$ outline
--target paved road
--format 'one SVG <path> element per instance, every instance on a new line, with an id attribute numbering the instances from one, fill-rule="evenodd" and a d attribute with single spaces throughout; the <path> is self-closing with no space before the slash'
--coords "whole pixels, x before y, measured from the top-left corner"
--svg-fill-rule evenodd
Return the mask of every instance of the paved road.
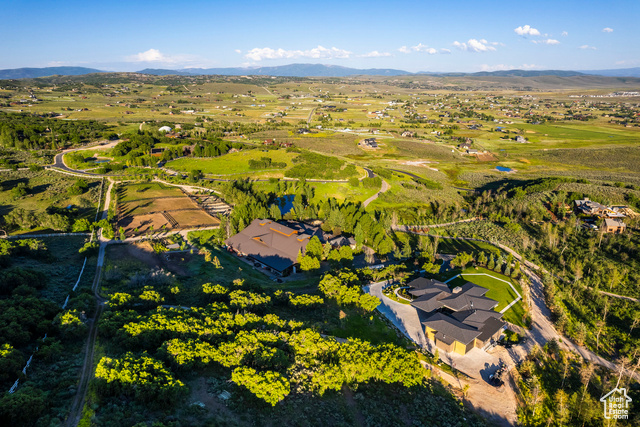
<path id="1" fill-rule="evenodd" d="M 363 202 L 363 207 L 366 207 L 365 208 L 372 202 L 378 198 L 380 194 L 385 192 L 389 190 L 390 189 L 390 185 L 384 180 L 382 180 L 382 182 L 381 189 L 376 193 Z"/>

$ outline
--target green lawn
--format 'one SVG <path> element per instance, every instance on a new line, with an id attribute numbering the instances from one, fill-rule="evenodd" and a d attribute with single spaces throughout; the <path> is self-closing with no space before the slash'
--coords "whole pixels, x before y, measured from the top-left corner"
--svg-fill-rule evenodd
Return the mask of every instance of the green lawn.
<path id="1" fill-rule="evenodd" d="M 287 168 L 281 169 L 273 168 L 268 171 L 283 171 L 292 166 L 292 159 L 299 155 L 282 150 L 271 150 L 265 151 L 264 150 L 244 150 L 214 158 L 182 158 L 168 162 L 165 166 L 170 169 L 188 172 L 195 169 L 200 170 L 204 173 L 218 175 L 226 175 L 248 173 L 258 174 L 262 172 L 261 170 L 253 170 L 249 168 L 249 160 L 259 160 L 263 157 L 269 157 L 274 162 L 283 162 L 287 164 Z"/>
<path id="2" fill-rule="evenodd" d="M 166 186 L 160 183 L 154 182 L 150 183 L 128 184 L 123 188 L 120 202 L 124 202 L 141 199 L 145 199 L 163 197 L 183 197 L 184 193 L 177 187 Z"/>
<path id="3" fill-rule="evenodd" d="M 510 303 L 517 298 L 517 295 L 505 281 L 509 282 L 513 285 L 520 295 L 524 293 L 518 283 L 512 279 L 504 275 L 479 267 L 477 268 L 471 267 L 464 270 L 461 277 L 458 277 L 447 283 L 451 286 L 460 286 L 467 282 L 470 282 L 490 290 L 484 295 L 499 302 L 495 310 L 500 311 Z M 523 327 L 525 326 L 522 319 L 524 312 L 524 308 L 521 300 L 504 313 L 503 319 L 507 321 Z"/>

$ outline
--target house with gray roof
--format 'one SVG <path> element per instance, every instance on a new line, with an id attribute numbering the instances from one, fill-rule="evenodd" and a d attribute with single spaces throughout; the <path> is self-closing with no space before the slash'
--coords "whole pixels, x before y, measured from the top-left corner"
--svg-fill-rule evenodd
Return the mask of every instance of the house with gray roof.
<path id="1" fill-rule="evenodd" d="M 435 346 L 447 352 L 454 351 L 463 355 L 475 347 L 483 349 L 492 343 L 498 340 L 506 324 L 502 319 L 502 313 L 494 311 L 499 302 L 485 296 L 489 290 L 469 282 L 452 289 L 446 284 L 432 279 L 418 278 L 408 284 L 410 288 L 407 292 L 416 298 L 410 304 L 417 309 L 424 320 L 422 324 L 425 329 L 425 336 L 435 342 Z"/>

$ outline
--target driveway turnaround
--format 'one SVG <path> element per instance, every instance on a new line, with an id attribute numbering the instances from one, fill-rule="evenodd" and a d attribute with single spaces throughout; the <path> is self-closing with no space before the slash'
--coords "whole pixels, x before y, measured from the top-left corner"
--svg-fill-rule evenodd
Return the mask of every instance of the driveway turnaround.
<path id="1" fill-rule="evenodd" d="M 364 291 L 379 298 L 382 303 L 376 308 L 386 317 L 407 337 L 423 348 L 431 348 L 428 344 L 416 309 L 410 305 L 406 304 L 402 304 L 389 299 L 382 294 L 383 286 L 388 283 L 385 281 L 371 284 L 363 288 Z"/>

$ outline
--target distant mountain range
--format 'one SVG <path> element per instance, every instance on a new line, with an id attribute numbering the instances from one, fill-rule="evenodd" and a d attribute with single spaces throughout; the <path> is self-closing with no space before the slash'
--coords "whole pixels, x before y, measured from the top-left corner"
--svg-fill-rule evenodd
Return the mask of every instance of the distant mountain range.
<path id="1" fill-rule="evenodd" d="M 565 77 L 585 75 L 594 75 L 612 77 L 640 77 L 640 67 L 632 68 L 583 71 L 553 70 L 509 70 L 488 72 L 466 73 L 441 73 L 425 72 L 413 73 L 396 69 L 358 69 L 332 65 L 314 64 L 292 64 L 283 66 L 247 68 L 212 68 L 208 69 L 196 68 L 190 68 L 177 70 L 163 69 L 144 69 L 137 73 L 162 76 L 169 75 L 189 76 L 204 75 L 228 75 L 232 76 L 249 75 L 307 77 L 344 77 L 360 75 L 385 76 L 429 75 L 436 77 L 525 77 L 554 76 Z M 43 77 L 57 75 L 80 75 L 106 72 L 100 70 L 82 67 L 47 67 L 45 68 L 24 68 L 0 70 L 0 79 L 19 79 Z"/>
<path id="2" fill-rule="evenodd" d="M 60 67 L 29 68 L 6 69 L 0 70 L 0 79 L 16 79 L 31 78 L 44 77 L 56 75 L 68 75 L 72 76 L 103 72 L 103 71 L 91 68 L 79 67 L 62 66 Z"/>
<path id="3" fill-rule="evenodd" d="M 345 77 L 359 75 L 392 76 L 410 75 L 414 73 L 395 69 L 357 69 L 333 65 L 313 64 L 291 64 L 282 66 L 241 68 L 240 67 L 230 68 L 212 68 L 208 69 L 192 68 L 177 70 L 155 69 L 149 69 L 141 70 L 140 73 L 158 75 L 229 75 L 233 76 L 244 75 L 251 75 L 305 77 Z"/>

